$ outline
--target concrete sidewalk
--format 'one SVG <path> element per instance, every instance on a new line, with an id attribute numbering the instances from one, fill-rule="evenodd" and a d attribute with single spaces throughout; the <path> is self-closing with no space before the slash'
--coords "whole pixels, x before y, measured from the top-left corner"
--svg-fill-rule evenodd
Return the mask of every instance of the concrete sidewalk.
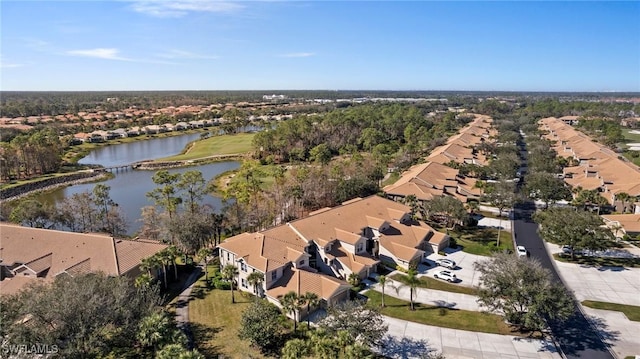
<path id="1" fill-rule="evenodd" d="M 426 288 L 418 288 L 414 295 L 414 302 L 427 304 L 456 309 L 460 309 L 472 311 L 482 311 L 479 305 L 476 301 L 478 297 L 470 295 L 430 289 Z M 385 287 L 385 294 L 394 297 L 407 301 L 409 301 L 410 295 L 410 288 L 403 284 L 388 277 Z M 379 292 L 382 292 L 382 287 L 378 282 L 370 286 L 370 288 Z"/>
<path id="2" fill-rule="evenodd" d="M 505 358 L 519 358 L 534 359 L 561 358 L 552 341 L 474 332 L 429 326 L 384 316 L 385 321 L 389 327 L 389 335 L 383 343 L 384 347 L 378 351 L 389 358 L 419 358 L 431 350 L 441 351 L 449 359 L 459 359 L 484 358 L 488 359 Z"/>

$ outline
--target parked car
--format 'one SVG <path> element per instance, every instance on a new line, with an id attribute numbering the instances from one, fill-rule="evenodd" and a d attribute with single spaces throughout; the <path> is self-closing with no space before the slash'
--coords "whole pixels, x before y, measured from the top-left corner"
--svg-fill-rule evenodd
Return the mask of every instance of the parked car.
<path id="1" fill-rule="evenodd" d="M 562 245 L 562 253 L 565 254 L 570 255 L 573 251 L 573 247 L 568 245 L 564 245 L 563 247 Z"/>
<path id="2" fill-rule="evenodd" d="M 516 247 L 516 252 L 517 250 L 518 257 L 528 257 L 529 255 L 529 253 L 527 249 L 523 246 L 520 246 L 520 245 Z"/>
<path id="3" fill-rule="evenodd" d="M 455 269 L 456 267 L 457 266 L 455 261 L 448 259 L 439 259 L 434 262 L 437 264 L 437 265 L 451 269 Z"/>
<path id="4" fill-rule="evenodd" d="M 450 271 L 446 270 L 441 270 L 443 271 L 436 272 L 434 275 L 435 278 L 445 280 L 449 282 L 457 282 L 458 279 L 457 276 Z"/>

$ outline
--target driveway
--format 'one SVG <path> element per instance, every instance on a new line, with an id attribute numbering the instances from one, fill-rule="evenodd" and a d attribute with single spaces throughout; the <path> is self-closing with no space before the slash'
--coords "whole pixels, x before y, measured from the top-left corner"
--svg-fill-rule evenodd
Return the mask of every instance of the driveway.
<path id="1" fill-rule="evenodd" d="M 384 347 L 379 351 L 384 355 L 391 358 L 420 358 L 429 351 L 441 351 L 449 359 L 459 359 L 484 358 L 488 359 L 505 358 L 525 358 L 529 359 L 540 358 L 562 358 L 551 341 L 466 331 L 436 327 L 411 322 L 385 316 L 384 319 L 389 327 L 388 331 L 389 335 L 383 343 Z"/>
<path id="2" fill-rule="evenodd" d="M 640 268 L 598 267 L 579 265 L 554 261 L 557 271 L 568 288 L 572 290 L 578 301 L 591 300 L 640 306 Z M 621 312 L 594 309 L 582 306 L 588 320 L 593 323 L 600 333 L 604 337 L 618 357 L 623 358 L 630 355 L 640 355 L 640 322 L 631 321 Z M 549 243 L 544 244 L 550 254 L 560 252 L 560 246 Z"/>
<path id="3" fill-rule="evenodd" d="M 488 260 L 488 257 L 471 254 L 464 252 L 458 249 L 446 248 L 444 251 L 446 255 L 441 255 L 437 253 L 433 253 L 428 256 L 427 261 L 432 265 L 429 267 L 422 265 L 418 267 L 419 276 L 427 276 L 432 277 L 435 272 L 449 269 L 435 265 L 435 260 L 445 258 L 450 259 L 456 262 L 457 268 L 451 271 L 460 279 L 458 285 L 473 287 L 479 286 L 480 282 L 480 275 L 474 268 L 473 262 Z"/>
<path id="4" fill-rule="evenodd" d="M 602 267 L 587 266 L 555 261 L 555 265 L 560 275 L 567 286 L 572 290 L 579 301 L 586 300 L 592 300 L 624 304 L 640 306 L 640 268 Z M 554 244 L 549 243 L 545 243 L 550 253 L 560 252 L 560 247 Z"/>

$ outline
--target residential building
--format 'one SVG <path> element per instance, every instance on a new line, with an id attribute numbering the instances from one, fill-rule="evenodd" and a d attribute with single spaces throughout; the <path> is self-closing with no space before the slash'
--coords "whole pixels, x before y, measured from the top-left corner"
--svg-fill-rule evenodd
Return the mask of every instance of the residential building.
<path id="1" fill-rule="evenodd" d="M 279 297 L 292 289 L 299 294 L 312 291 L 322 299 L 324 305 L 330 305 L 347 298 L 349 286 L 345 281 L 354 273 L 361 278 L 365 278 L 376 272 L 381 262 L 406 269 L 421 262 L 427 254 L 439 251 L 448 246 L 449 238 L 446 234 L 437 232 L 425 223 L 413 219 L 408 206 L 377 196 L 372 196 L 364 199 L 358 198 L 333 208 L 326 208 L 311 213 L 308 217 L 256 233 L 244 233 L 230 238 L 219 245 L 221 266 L 232 264 L 239 268 L 238 283 L 239 289 L 266 297 L 275 304 L 279 304 Z M 250 285 L 247 278 L 254 270 L 263 273 L 264 280 L 257 290 Z"/>
<path id="2" fill-rule="evenodd" d="M 104 234 L 90 233 L 78 233 L 25 227 L 0 221 L 0 291 L 1 295 L 16 293 L 26 285 L 35 281 L 52 281 L 57 275 L 66 274 L 71 276 L 93 272 L 102 272 L 108 275 L 134 278 L 140 274 L 139 265 L 143 259 L 152 256 L 168 246 L 155 241 L 117 239 Z"/>
<path id="3" fill-rule="evenodd" d="M 559 157 L 569 157 L 575 159 L 578 165 L 564 168 L 563 175 L 565 182 L 575 188 L 579 187 L 586 190 L 597 190 L 602 197 L 606 199 L 609 204 L 621 212 L 626 207 L 633 212 L 640 213 L 640 205 L 632 201 L 623 203 L 620 199 L 620 194 L 625 193 L 634 198 L 640 198 L 640 168 L 632 163 L 621 158 L 617 153 L 603 145 L 593 141 L 585 134 L 577 130 L 565 122 L 555 118 L 546 118 L 539 121 L 542 130 L 546 131 L 545 137 L 554 143 L 553 148 Z"/>

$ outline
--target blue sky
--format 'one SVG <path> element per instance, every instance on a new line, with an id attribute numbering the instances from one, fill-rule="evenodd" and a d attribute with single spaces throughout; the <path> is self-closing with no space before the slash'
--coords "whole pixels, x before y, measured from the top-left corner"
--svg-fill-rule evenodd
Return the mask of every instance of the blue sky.
<path id="1" fill-rule="evenodd" d="M 278 90 L 283 89 L 370 90 L 479 90 L 528 91 L 640 91 L 640 2 L 574 2 L 530 2 L 334 1 L 237 1 L 173 0 L 54 1 L 0 0 L 1 22 L 0 66 L 2 90 Z"/>

